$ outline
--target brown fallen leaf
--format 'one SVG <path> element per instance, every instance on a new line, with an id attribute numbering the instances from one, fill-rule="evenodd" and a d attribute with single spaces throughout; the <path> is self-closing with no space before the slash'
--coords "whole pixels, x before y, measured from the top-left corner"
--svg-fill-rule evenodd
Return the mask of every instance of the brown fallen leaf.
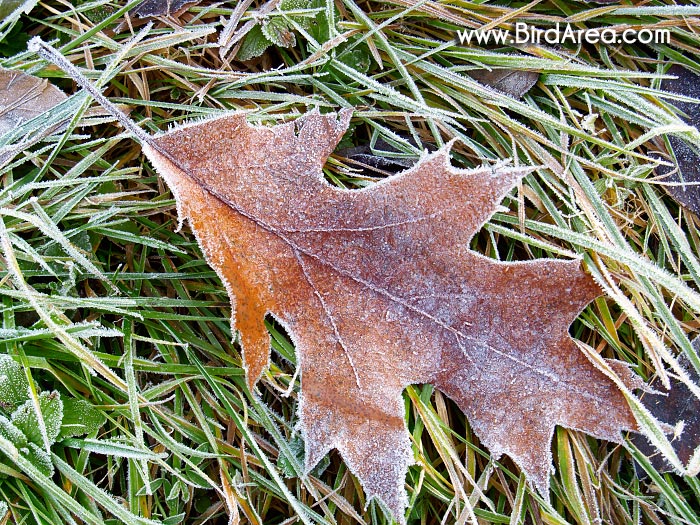
<path id="1" fill-rule="evenodd" d="M 539 73 L 535 71 L 529 71 L 509 69 L 495 69 L 491 70 L 483 69 L 470 71 L 466 72 L 470 77 L 479 82 L 511 96 L 519 99 L 531 89 L 537 81 L 539 77 Z"/>
<path id="2" fill-rule="evenodd" d="M 649 385 L 651 391 L 643 393 L 639 398 L 654 417 L 662 421 L 673 423 L 682 422 L 679 435 L 672 436 L 671 443 L 678 457 L 684 464 L 688 464 L 693 454 L 700 443 L 700 401 L 681 380 L 672 380 L 672 389 L 666 390 L 662 385 L 658 378 Z M 663 456 L 648 441 L 642 434 L 636 434 L 630 439 L 648 459 L 659 472 L 671 472 L 675 470 Z M 697 383 L 700 379 L 685 356 L 681 356 L 679 361 L 692 380 Z M 695 338 L 692 342 L 692 346 L 695 352 L 700 352 L 700 338 Z"/>
<path id="3" fill-rule="evenodd" d="M 366 168 L 368 173 L 364 174 L 370 176 L 377 174 L 372 172 L 373 167 L 377 172 L 385 174 L 394 174 L 409 168 L 415 164 L 418 159 L 418 154 L 414 157 L 407 157 L 396 147 L 387 141 L 380 137 L 375 142 L 374 146 L 368 143 L 358 146 L 343 148 L 336 151 L 336 155 L 346 159 L 352 164 L 356 164 Z M 414 138 L 409 135 L 399 136 L 416 147 L 416 142 Z M 431 144 L 423 144 L 430 151 L 436 150 L 435 146 Z"/>
<path id="4" fill-rule="evenodd" d="M 64 101 L 67 97 L 64 93 L 44 79 L 37 78 L 19 71 L 0 69 L 0 137 L 11 131 L 15 130 L 25 122 L 37 117 Z M 0 148 L 0 167 L 4 166 L 21 151 L 25 150 L 51 134 L 65 129 L 65 121 L 52 126 L 43 126 L 29 136 L 22 137 L 8 144 L 3 140 L 3 144 Z"/>
<path id="5" fill-rule="evenodd" d="M 576 428 L 605 439 L 620 440 L 620 430 L 637 428 L 632 415 L 620 391 L 578 351 L 568 333 L 569 324 L 600 291 L 577 261 L 544 260 L 516 263 L 496 262 L 467 249 L 471 237 L 496 209 L 497 204 L 527 170 L 482 168 L 463 172 L 450 167 L 448 147 L 425 157 L 412 169 L 361 191 L 343 191 L 328 185 L 320 170 L 347 128 L 351 112 L 345 111 L 338 116 L 313 113 L 292 123 L 269 128 L 248 126 L 243 115 L 231 115 L 177 129 L 148 140 L 142 148 L 177 197 L 180 220 L 188 219 L 208 260 L 226 284 L 233 307 L 232 326 L 240 333 L 249 387 L 253 388 L 269 362 L 270 340 L 263 321 L 268 312 L 286 327 L 295 343 L 302 371 L 301 428 L 307 447 L 306 468 L 311 468 L 332 448 L 337 448 L 369 496 L 379 496 L 398 518 L 407 504 L 403 483 L 412 458 L 400 392 L 411 383 L 431 383 L 455 400 L 468 417 L 474 430 L 495 456 L 508 453 L 543 493 L 547 491 L 551 461 L 550 444 L 555 424 Z"/>
<path id="6" fill-rule="evenodd" d="M 0 69 L 0 135 L 6 133 L 21 124 L 37 116 L 64 101 L 67 97 L 64 93 L 44 79 L 38 78 L 19 71 Z"/>
<path id="7" fill-rule="evenodd" d="M 145 0 L 128 13 L 134 15 L 140 18 L 146 18 L 162 16 L 168 16 L 181 10 L 187 5 L 199 2 L 201 0 Z"/>
<path id="8" fill-rule="evenodd" d="M 229 114 L 150 137 L 123 115 L 118 118 L 141 141 L 144 151 L 176 196 L 180 221 L 187 219 L 207 259 L 226 285 L 232 305 L 232 327 L 239 332 L 249 388 L 254 388 L 270 359 L 270 338 L 263 321 L 269 313 L 285 326 L 295 344 L 303 381 L 299 404 L 300 428 L 306 447 L 305 467 L 308 471 L 331 449 L 336 447 L 371 499 L 379 496 L 400 522 L 407 502 L 404 485 L 407 468 L 413 461 L 401 394 L 406 385 L 430 382 L 454 400 L 467 415 L 475 433 L 496 457 L 508 453 L 543 494 L 548 490 L 551 461 L 550 444 L 555 425 L 578 429 L 600 438 L 619 441 L 621 430 L 638 428 L 621 391 L 578 350 L 568 332 L 569 324 L 601 290 L 581 268 L 580 261 L 543 260 L 509 263 L 496 261 L 469 250 L 469 241 L 494 212 L 499 202 L 529 169 L 500 167 L 458 171 L 449 162 L 449 146 L 423 157 L 413 168 L 361 190 L 341 190 L 326 183 L 321 168 L 347 128 L 352 112 L 344 109 L 337 115 L 312 112 L 294 122 L 271 127 L 251 127 L 242 114 Z M 80 83 L 108 108 L 114 106 L 83 79 Z M 57 56 L 44 52 L 72 74 L 78 74 L 74 67 Z"/>
<path id="9" fill-rule="evenodd" d="M 669 175 L 663 180 L 673 183 L 684 183 L 680 185 L 669 185 L 665 188 L 676 201 L 700 217 L 700 164 L 697 151 L 698 146 L 692 147 L 682 138 L 671 135 L 668 138 L 676 160 L 676 167 L 658 166 L 657 173 L 661 175 Z M 663 90 L 689 97 L 700 98 L 700 76 L 679 65 L 674 65 L 666 73 L 679 77 L 675 79 L 663 79 L 661 86 Z M 688 124 L 700 128 L 700 103 L 691 103 L 683 101 L 674 101 L 673 105 L 677 107 L 682 114 L 681 118 Z"/>

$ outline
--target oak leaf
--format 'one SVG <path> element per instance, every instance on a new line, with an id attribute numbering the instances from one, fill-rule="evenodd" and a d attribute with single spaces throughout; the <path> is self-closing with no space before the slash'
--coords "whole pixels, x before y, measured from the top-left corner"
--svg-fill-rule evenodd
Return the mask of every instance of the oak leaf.
<path id="1" fill-rule="evenodd" d="M 308 472 L 334 447 L 338 450 L 371 499 L 378 496 L 401 522 L 407 501 L 403 486 L 408 467 L 413 461 L 401 396 L 406 385 L 429 382 L 453 399 L 468 417 L 474 432 L 496 457 L 507 453 L 542 493 L 548 490 L 551 465 L 550 443 L 556 425 L 577 429 L 603 439 L 620 441 L 620 431 L 639 429 L 622 391 L 577 348 L 567 331 L 570 323 L 601 290 L 575 260 L 495 261 L 468 249 L 470 239 L 494 212 L 499 202 L 529 169 L 504 168 L 454 169 L 449 162 L 449 145 L 423 157 L 412 168 L 361 190 L 342 190 L 326 183 L 321 169 L 349 125 L 351 110 L 324 116 L 315 111 L 293 122 L 268 128 L 249 126 L 243 114 L 235 113 L 177 128 L 154 137 L 141 130 L 90 84 L 75 67 L 37 38 L 29 47 L 59 64 L 134 134 L 176 198 L 180 223 L 187 219 L 207 259 L 226 286 L 232 306 L 232 328 L 239 333 L 248 385 L 252 390 L 270 361 L 270 337 L 263 320 L 269 313 L 285 326 L 294 341 L 302 377 L 299 405 L 300 429 L 305 442 L 305 467 Z M 632 387 L 632 373 L 619 362 L 610 363 Z"/>
<path id="2" fill-rule="evenodd" d="M 44 79 L 37 78 L 19 71 L 0 69 L 0 135 L 5 134 L 25 122 L 38 116 L 64 101 L 67 97 L 64 93 Z"/>
<path id="3" fill-rule="evenodd" d="M 578 429 L 603 439 L 620 441 L 620 430 L 637 428 L 634 418 L 620 390 L 579 351 L 568 333 L 569 324 L 601 290 L 581 268 L 580 261 L 542 260 L 508 263 L 491 260 L 468 249 L 470 239 L 495 210 L 498 203 L 528 170 L 511 168 L 460 170 L 451 167 L 448 146 L 423 157 L 413 168 L 367 188 L 350 191 L 330 186 L 322 177 L 322 166 L 348 127 L 350 111 L 338 115 L 313 112 L 295 122 L 269 127 L 251 127 L 239 113 L 185 126 L 146 140 L 142 148 L 176 196 L 180 220 L 188 219 L 208 261 L 225 283 L 232 305 L 232 326 L 240 333 L 248 384 L 252 389 L 269 363 L 270 341 L 263 319 L 269 313 L 286 327 L 295 344 L 302 375 L 299 416 L 306 447 L 305 467 L 310 470 L 331 448 L 337 448 L 351 470 L 360 479 L 369 498 L 377 495 L 400 520 L 407 502 L 403 486 L 408 466 L 413 462 L 401 394 L 406 385 L 429 382 L 453 399 L 467 415 L 474 431 L 495 456 L 508 453 L 541 491 L 547 491 L 551 461 L 550 444 L 555 424 Z"/>

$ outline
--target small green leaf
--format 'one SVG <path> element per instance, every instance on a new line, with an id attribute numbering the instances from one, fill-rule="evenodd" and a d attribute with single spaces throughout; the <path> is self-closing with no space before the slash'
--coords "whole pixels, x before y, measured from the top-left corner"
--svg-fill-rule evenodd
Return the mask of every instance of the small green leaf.
<path id="1" fill-rule="evenodd" d="M 149 490 L 149 486 L 145 485 L 140 488 L 134 496 L 141 497 L 146 496 L 154 493 L 162 486 L 166 480 L 163 478 L 157 478 L 159 479 L 152 480 L 150 484 L 150 493 Z"/>
<path id="2" fill-rule="evenodd" d="M 27 400 L 29 396 L 29 384 L 27 378 L 21 365 L 14 361 L 10 355 L 2 354 L 0 357 L 0 402 L 3 408 L 9 411 L 13 410 Z"/>
<path id="3" fill-rule="evenodd" d="M 341 62 L 347 65 L 360 73 L 364 73 L 368 72 L 371 62 L 371 57 L 369 51 L 360 47 L 358 47 L 342 55 Z"/>
<path id="4" fill-rule="evenodd" d="M 19 429 L 9 420 L 3 416 L 0 416 L 0 435 L 11 442 L 18 448 L 23 448 L 27 446 L 27 439 L 20 429 Z"/>
<path id="5" fill-rule="evenodd" d="M 177 525 L 183 522 L 186 515 L 185 513 L 181 513 L 167 518 L 162 521 L 163 525 Z"/>
<path id="6" fill-rule="evenodd" d="M 182 472 L 182 477 L 196 487 L 207 488 L 210 486 L 210 483 L 198 473 L 191 469 L 187 469 Z"/>
<path id="7" fill-rule="evenodd" d="M 279 5 L 280 11 L 291 11 L 295 10 L 308 9 L 313 7 L 311 0 L 282 0 Z"/>
<path id="8" fill-rule="evenodd" d="M 59 393 L 55 391 L 53 392 L 42 392 L 39 396 L 39 405 L 42 417 L 45 427 L 49 444 L 53 444 L 58 436 L 61 429 L 61 425 L 63 418 L 63 405 Z M 41 446 L 45 443 L 41 433 L 41 429 L 35 408 L 31 400 L 28 400 L 12 414 L 11 419 L 15 426 L 22 431 L 29 441 Z"/>
<path id="9" fill-rule="evenodd" d="M 33 7 L 38 2 L 31 0 L 27 1 L 17 0 L 0 0 L 0 19 L 4 19 L 14 11 L 22 8 L 22 13 L 28 13 Z"/>
<path id="10" fill-rule="evenodd" d="M 262 23 L 261 29 L 264 36 L 275 45 L 286 48 L 294 47 L 296 44 L 296 38 L 292 30 L 284 19 L 276 17 L 274 18 L 269 18 Z"/>
<path id="11" fill-rule="evenodd" d="M 255 25 L 249 32 L 244 39 L 240 48 L 236 56 L 237 60 L 244 61 L 249 60 L 261 56 L 268 47 L 272 45 L 272 42 L 264 35 L 260 26 Z"/>
<path id="12" fill-rule="evenodd" d="M 54 467 L 52 463 L 51 458 L 44 449 L 34 443 L 30 442 L 27 449 L 21 451 L 28 450 L 25 455 L 26 459 L 42 473 L 48 477 L 52 476 L 54 472 Z"/>
<path id="13" fill-rule="evenodd" d="M 313 2 L 310 0 L 282 0 L 279 5 L 279 10 L 283 12 L 295 11 L 314 8 Z M 291 15 L 287 15 L 305 29 L 309 29 L 314 21 L 315 15 Z"/>
<path id="14" fill-rule="evenodd" d="M 319 43 L 323 44 L 329 41 L 331 37 L 331 33 L 334 33 L 337 28 L 337 23 L 334 23 L 334 31 L 331 31 L 331 24 L 324 9 L 318 13 L 316 15 L 309 28 L 311 36 Z M 324 0 L 311 0 L 309 7 L 312 8 L 318 8 L 325 7 L 325 3 Z M 340 18 L 340 12 L 337 7 L 333 3 L 334 17 L 334 22 Z"/>
<path id="15" fill-rule="evenodd" d="M 305 453 L 305 444 L 301 437 L 297 435 L 288 444 L 289 448 L 293 453 L 297 463 L 303 465 Z M 296 477 L 297 473 L 289 458 L 280 454 L 277 464 L 284 475 L 288 478 Z M 311 475 L 318 477 L 323 473 L 330 464 L 330 460 L 328 456 L 326 456 L 310 471 Z"/>
<path id="16" fill-rule="evenodd" d="M 26 30 L 22 21 L 18 20 L 16 24 L 7 32 L 5 32 L 6 36 L 4 39 L 0 40 L 0 56 L 6 57 L 10 57 L 26 49 L 29 40 L 31 36 Z"/>
<path id="17" fill-rule="evenodd" d="M 169 491 L 167 492 L 166 497 L 166 502 L 179 499 L 180 489 L 180 484 L 176 481 L 177 482 L 173 483 Z"/>
<path id="18" fill-rule="evenodd" d="M 63 419 L 60 434 L 58 440 L 62 439 L 86 434 L 91 435 L 97 432 L 101 426 L 105 423 L 106 419 L 103 413 L 96 409 L 84 400 L 66 399 L 64 402 Z"/>

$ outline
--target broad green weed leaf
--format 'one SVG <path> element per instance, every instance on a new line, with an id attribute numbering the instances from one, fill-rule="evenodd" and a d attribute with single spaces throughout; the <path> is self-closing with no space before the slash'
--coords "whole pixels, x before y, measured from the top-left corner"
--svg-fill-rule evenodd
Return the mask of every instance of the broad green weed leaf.
<path id="1" fill-rule="evenodd" d="M 357 71 L 365 74 L 369 69 L 371 62 L 371 56 L 366 47 L 361 46 L 341 55 L 340 61 Z"/>
<path id="2" fill-rule="evenodd" d="M 48 477 L 52 476 L 54 472 L 54 467 L 51 458 L 43 448 L 33 442 L 29 442 L 27 450 L 26 459 L 32 463 L 40 472 Z"/>
<path id="3" fill-rule="evenodd" d="M 279 10 L 283 12 L 302 10 L 303 9 L 307 10 L 316 7 L 311 0 L 282 0 L 279 5 Z M 305 29 L 310 28 L 315 15 L 310 14 L 308 15 L 297 15 L 289 14 L 288 16 Z"/>
<path id="4" fill-rule="evenodd" d="M 27 378 L 21 365 L 16 362 L 9 355 L 3 354 L 0 357 L 0 407 L 9 412 L 10 412 L 27 400 L 29 396 L 29 384 Z"/>
<path id="5" fill-rule="evenodd" d="M 39 396 L 39 405 L 41 410 L 41 414 L 46 430 L 48 439 L 50 444 L 54 443 L 60 432 L 63 416 L 63 404 L 59 393 L 55 391 L 53 392 L 42 392 Z M 35 409 L 34 405 L 31 400 L 28 400 L 12 414 L 11 420 L 14 425 L 23 432 L 29 441 L 41 446 L 45 445 L 42 437 L 40 424 Z"/>
<path id="6" fill-rule="evenodd" d="M 308 9 L 312 7 L 313 2 L 309 0 L 282 0 L 279 5 L 280 11 L 288 11 L 304 9 Z"/>
<path id="7" fill-rule="evenodd" d="M 256 24 L 249 32 L 244 39 L 236 56 L 237 60 L 246 61 L 261 56 L 268 47 L 272 45 L 272 42 L 264 34 L 260 26 Z"/>
<path id="8" fill-rule="evenodd" d="M 10 441 L 19 449 L 27 446 L 27 439 L 20 429 L 17 428 L 10 420 L 5 417 L 0 415 L 0 436 Z"/>
<path id="9" fill-rule="evenodd" d="M 296 38 L 292 30 L 284 19 L 276 17 L 268 19 L 262 23 L 261 28 L 262 33 L 269 41 L 278 46 L 286 48 L 293 47 L 296 45 Z"/>
<path id="10" fill-rule="evenodd" d="M 21 13 L 28 13 L 31 9 L 38 1 L 32 0 L 0 0 L 0 21 L 4 22 L 7 17 L 15 11 L 19 11 Z"/>
<path id="11" fill-rule="evenodd" d="M 106 420 L 104 414 L 85 401 L 72 399 L 64 399 L 63 419 L 58 440 L 62 439 L 86 434 L 91 435 L 97 431 L 102 426 Z"/>
<path id="12" fill-rule="evenodd" d="M 326 43 L 331 38 L 331 34 L 338 28 L 333 27 L 334 31 L 331 31 L 331 25 L 326 14 L 325 9 L 323 9 L 316 14 L 314 21 L 309 28 L 311 36 L 320 44 Z M 325 8 L 325 4 L 324 0 L 312 0 L 309 7 L 317 8 Z M 338 20 L 340 17 L 340 12 L 335 4 L 333 5 L 334 15 L 334 20 Z"/>

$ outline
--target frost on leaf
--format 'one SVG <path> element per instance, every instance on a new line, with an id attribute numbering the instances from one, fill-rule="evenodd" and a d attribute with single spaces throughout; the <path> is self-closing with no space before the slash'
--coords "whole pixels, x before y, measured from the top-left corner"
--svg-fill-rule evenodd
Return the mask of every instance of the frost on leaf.
<path id="1" fill-rule="evenodd" d="M 63 411 L 64 415 L 58 440 L 86 434 L 91 435 L 96 432 L 106 421 L 104 414 L 85 401 L 68 398 L 63 401 Z"/>
<path id="2" fill-rule="evenodd" d="M 128 13 L 131 15 L 135 15 L 139 18 L 147 18 L 161 16 L 168 16 L 174 14 L 183 9 L 186 5 L 195 3 L 199 0 L 145 0 Z"/>
<path id="3" fill-rule="evenodd" d="M 0 135 L 6 133 L 22 123 L 38 116 L 64 101 L 67 97 L 64 93 L 44 79 L 37 78 L 22 72 L 0 69 Z"/>
<path id="4" fill-rule="evenodd" d="M 10 441 L 18 448 L 23 448 L 27 446 L 27 440 L 25 435 L 8 419 L 0 414 L 0 436 Z"/>
<path id="5" fill-rule="evenodd" d="M 667 422 L 676 423 L 678 432 L 671 441 L 671 445 L 683 464 L 689 464 L 695 451 L 700 443 L 700 401 L 683 382 L 677 379 L 672 380 L 670 390 L 665 389 L 658 378 L 650 383 L 648 391 L 643 393 L 640 398 L 643 404 L 656 419 Z M 673 472 L 673 467 L 649 442 L 643 434 L 636 434 L 630 439 L 648 459 L 655 469 L 661 472 Z M 700 383 L 700 378 L 686 356 L 680 355 L 679 362 L 693 382 Z M 691 344 L 696 353 L 700 352 L 700 338 L 695 338 Z"/>
<path id="6" fill-rule="evenodd" d="M 54 468 L 51 457 L 45 450 L 33 442 L 29 442 L 25 455 L 26 459 L 44 475 L 48 477 L 52 476 L 54 472 Z"/>
<path id="7" fill-rule="evenodd" d="M 665 176 L 665 181 L 671 183 L 682 183 L 679 185 L 669 185 L 665 187 L 675 200 L 700 217 L 700 170 L 698 160 L 698 145 L 687 142 L 681 138 L 674 135 L 668 136 L 676 166 L 672 168 L 664 166 L 658 166 L 657 171 L 660 175 Z M 700 77 L 696 74 L 680 65 L 673 65 L 666 74 L 677 76 L 677 79 L 663 79 L 661 86 L 663 90 L 689 97 L 700 98 Z M 685 101 L 674 101 L 673 105 L 679 110 L 682 120 L 691 126 L 700 127 L 700 105 Z"/>
<path id="8" fill-rule="evenodd" d="M 21 366 L 13 360 L 11 356 L 4 354 L 0 354 L 0 407 L 8 411 L 14 410 L 17 406 L 23 403 L 29 397 L 29 384 L 26 376 Z"/>
<path id="9" fill-rule="evenodd" d="M 539 73 L 535 71 L 531 71 L 514 69 L 480 69 L 472 71 L 466 73 L 475 80 L 518 99 L 523 97 L 536 83 L 539 77 Z"/>
<path id="10" fill-rule="evenodd" d="M 578 429 L 601 438 L 620 441 L 620 430 L 637 428 L 629 407 L 616 386 L 581 354 L 568 334 L 569 324 L 600 291 L 577 261 L 545 260 L 511 263 L 494 261 L 468 250 L 468 242 L 526 170 L 505 168 L 458 170 L 450 165 L 448 147 L 423 157 L 412 169 L 356 192 L 332 187 L 322 178 L 322 166 L 348 127 L 350 112 L 335 115 L 312 113 L 294 122 L 269 128 L 251 126 L 237 113 L 179 128 L 147 140 L 143 149 L 176 196 L 181 220 L 187 218 L 207 258 L 227 286 L 233 309 L 232 324 L 240 334 L 249 387 L 253 387 L 269 363 L 270 341 L 263 319 L 271 312 L 293 337 L 302 371 L 300 424 L 306 447 L 305 468 L 310 469 L 332 448 L 337 448 L 370 497 L 379 496 L 399 520 L 407 503 L 403 485 L 412 456 L 402 405 L 401 391 L 411 383 L 431 383 L 453 399 L 467 415 L 475 432 L 494 455 L 509 454 L 542 492 L 548 490 L 550 443 L 555 425 Z"/>
<path id="11" fill-rule="evenodd" d="M 55 391 L 53 392 L 41 392 L 39 395 L 39 406 L 41 413 L 41 417 L 46 430 L 46 435 L 49 445 L 54 443 L 60 432 L 63 418 L 63 404 L 59 393 Z M 42 436 L 42 427 L 39 421 L 39 417 L 36 410 L 33 401 L 29 399 L 13 412 L 11 419 L 12 423 L 24 434 L 29 441 L 41 446 L 45 445 L 45 441 Z"/>

